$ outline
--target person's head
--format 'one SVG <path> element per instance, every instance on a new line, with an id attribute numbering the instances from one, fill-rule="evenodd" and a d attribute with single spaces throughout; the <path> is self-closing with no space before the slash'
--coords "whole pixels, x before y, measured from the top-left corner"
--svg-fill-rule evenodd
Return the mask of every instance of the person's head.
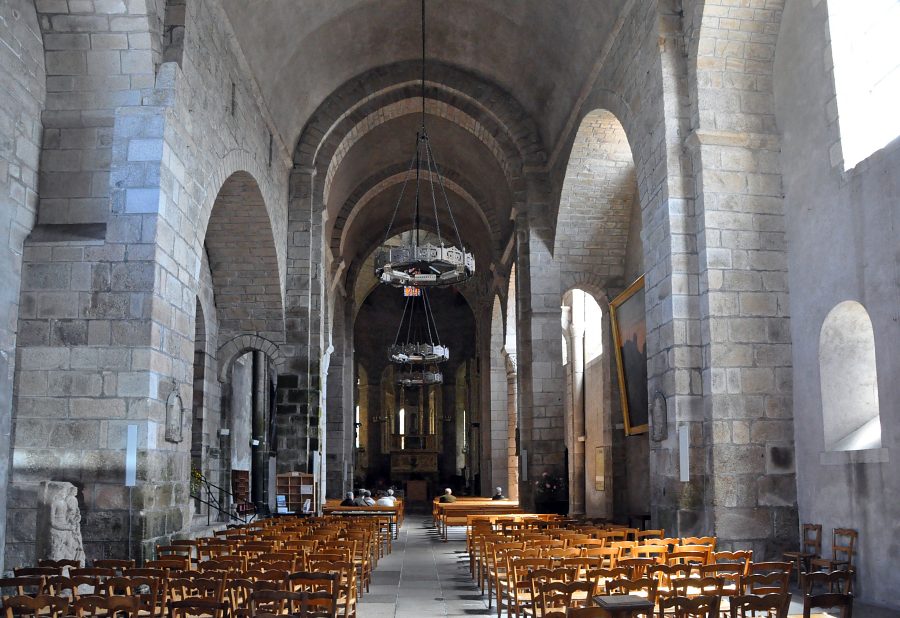
<path id="1" fill-rule="evenodd" d="M 451 495 L 452 494 L 452 490 L 449 488 L 445 488 L 444 492 L 446 496 L 447 495 Z"/>
<path id="2" fill-rule="evenodd" d="M 392 489 L 388 489 L 387 491 L 387 495 L 389 496 L 393 496 L 394 494 L 394 490 Z"/>
<path id="3" fill-rule="evenodd" d="M 345 498 L 348 499 L 354 499 L 354 494 L 352 491 L 348 491 L 347 493 L 346 491 Z"/>
<path id="4" fill-rule="evenodd" d="M 499 487 L 499 486 L 495 488 L 495 493 L 499 495 L 500 495 L 504 492 L 502 492 L 502 487 Z"/>
<path id="5" fill-rule="evenodd" d="M 364 493 L 364 497 L 371 497 L 372 494 L 371 493 L 369 490 L 365 490 Z"/>

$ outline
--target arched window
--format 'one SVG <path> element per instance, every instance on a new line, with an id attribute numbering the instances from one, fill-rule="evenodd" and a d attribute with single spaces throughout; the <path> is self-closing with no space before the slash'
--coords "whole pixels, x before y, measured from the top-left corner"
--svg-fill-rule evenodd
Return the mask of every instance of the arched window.
<path id="1" fill-rule="evenodd" d="M 819 358 L 825 444 L 826 450 L 845 451 L 881 448 L 881 430 L 873 327 L 867 311 L 859 302 L 845 301 L 836 305 L 826 317 L 820 332 Z"/>
<path id="2" fill-rule="evenodd" d="M 838 118 L 845 171 L 853 167 L 877 150 L 885 146 L 900 134 L 900 115 L 896 112 L 900 97 L 900 38 L 896 35 L 900 27 L 900 3 L 895 0 L 828 0 L 828 9 Z"/>
<path id="3" fill-rule="evenodd" d="M 186 0 L 166 0 L 163 23 L 163 62 L 176 62 L 181 65 L 183 56 L 186 16 Z"/>

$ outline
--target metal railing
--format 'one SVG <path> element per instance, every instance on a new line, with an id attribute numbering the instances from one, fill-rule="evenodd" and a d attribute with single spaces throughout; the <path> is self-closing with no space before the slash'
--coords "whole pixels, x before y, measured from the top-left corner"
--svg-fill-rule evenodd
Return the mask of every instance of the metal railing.
<path id="1" fill-rule="evenodd" d="M 253 506 L 249 503 L 237 503 L 234 499 L 234 495 L 226 489 L 210 481 L 199 471 L 194 469 L 192 475 L 190 494 L 192 498 L 198 502 L 207 506 L 207 525 L 211 525 L 212 509 L 226 517 L 226 523 L 236 520 L 243 524 L 250 523 L 256 516 L 255 510 L 252 512 L 242 513 L 240 508 L 243 504 Z M 234 508 L 229 508 L 230 503 Z M 222 497 L 221 501 L 217 495 Z"/>

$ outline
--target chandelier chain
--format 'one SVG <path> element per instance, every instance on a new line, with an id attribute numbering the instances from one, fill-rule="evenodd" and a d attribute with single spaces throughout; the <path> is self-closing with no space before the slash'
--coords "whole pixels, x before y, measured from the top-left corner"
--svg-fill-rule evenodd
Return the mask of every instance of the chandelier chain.
<path id="1" fill-rule="evenodd" d="M 428 142 L 426 142 L 427 155 L 434 164 L 442 194 L 456 235 L 459 246 L 462 250 L 463 245 L 459 231 L 446 191 L 443 180 L 443 177 L 440 171 L 438 163 L 435 158 Z"/>

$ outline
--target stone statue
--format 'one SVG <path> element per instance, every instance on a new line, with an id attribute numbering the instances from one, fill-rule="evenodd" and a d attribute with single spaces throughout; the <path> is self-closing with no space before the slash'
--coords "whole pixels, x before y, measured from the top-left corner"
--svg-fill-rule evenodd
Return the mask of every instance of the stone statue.
<path id="1" fill-rule="evenodd" d="M 43 501 L 45 514 L 43 530 L 49 534 L 43 534 L 44 548 L 40 553 L 45 557 L 52 560 L 59 560 L 63 559 L 76 560 L 83 565 L 85 561 L 84 549 L 81 531 L 81 516 L 77 496 L 78 488 L 70 483 L 50 481 L 43 483 Z"/>

